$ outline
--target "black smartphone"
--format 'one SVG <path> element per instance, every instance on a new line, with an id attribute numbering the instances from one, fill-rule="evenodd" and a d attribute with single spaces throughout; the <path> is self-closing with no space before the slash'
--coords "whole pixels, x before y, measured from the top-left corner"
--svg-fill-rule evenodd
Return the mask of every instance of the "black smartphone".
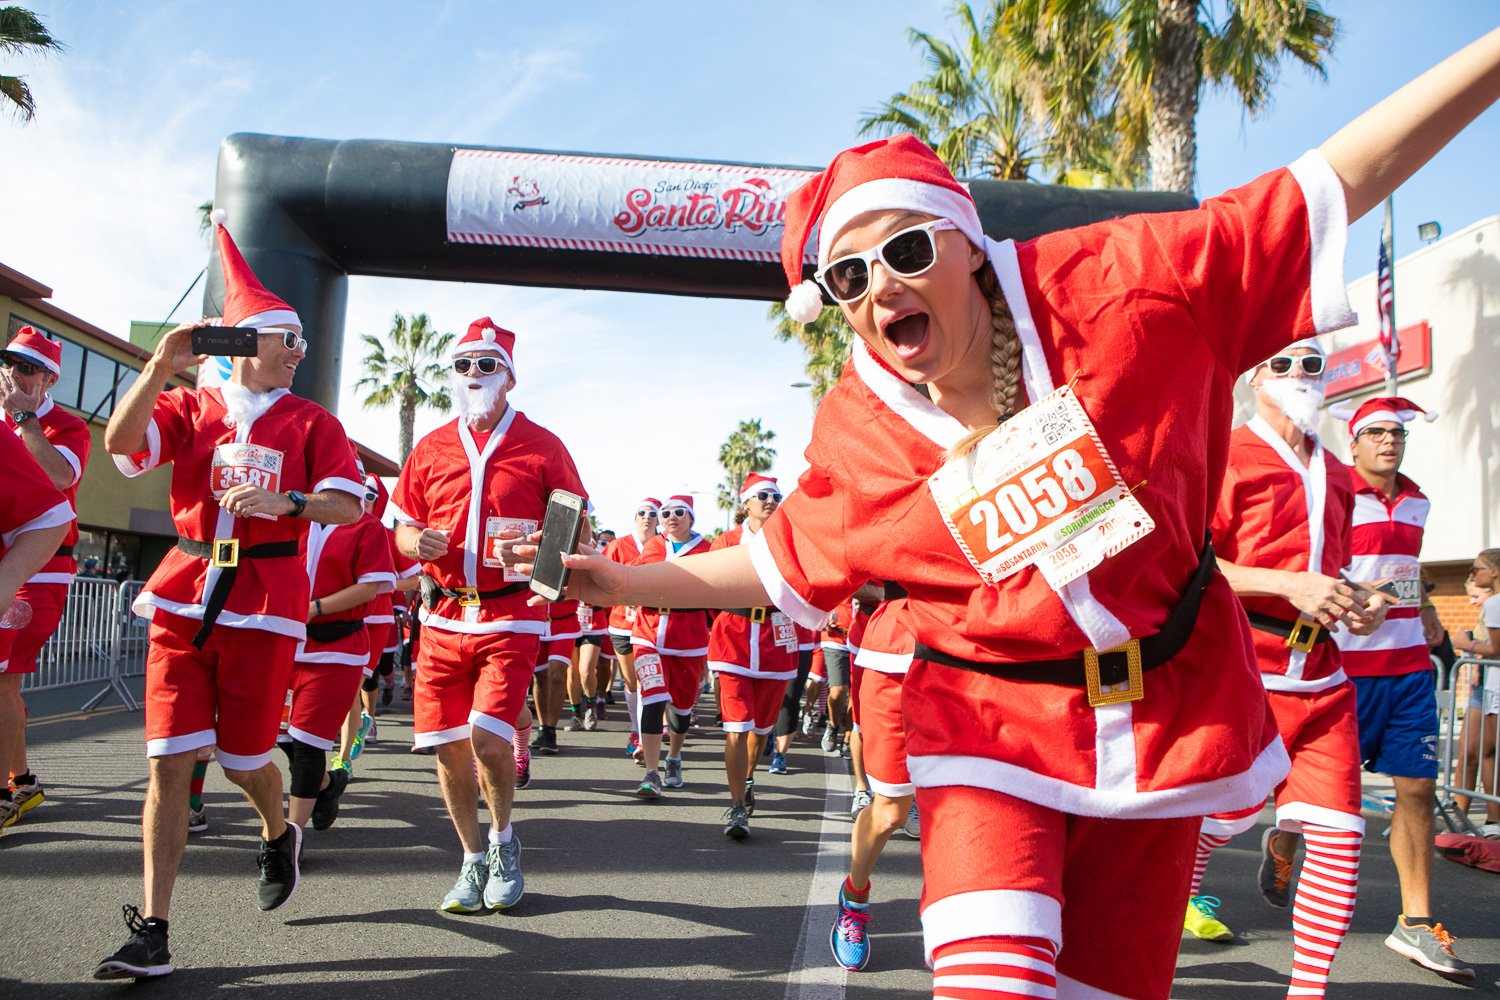
<path id="1" fill-rule="evenodd" d="M 248 327 L 210 327 L 195 328 L 191 333 L 191 351 L 196 355 L 235 356 L 256 357 L 258 348 L 258 329 Z"/>
<path id="2" fill-rule="evenodd" d="M 561 600 L 571 572 L 562 562 L 561 555 L 576 553 L 586 505 L 583 498 L 564 490 L 554 490 L 550 495 L 530 581 L 530 590 L 552 601 Z"/>

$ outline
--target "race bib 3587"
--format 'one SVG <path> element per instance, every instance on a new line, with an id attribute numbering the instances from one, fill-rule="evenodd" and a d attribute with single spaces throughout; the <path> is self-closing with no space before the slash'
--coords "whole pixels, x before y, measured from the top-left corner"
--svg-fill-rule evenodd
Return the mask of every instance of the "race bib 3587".
<path id="1" fill-rule="evenodd" d="M 211 491 L 215 500 L 220 500 L 232 487 L 248 483 L 272 493 L 280 493 L 284 452 L 249 443 L 227 442 L 216 446 L 213 454 L 211 474 Z M 273 520 L 277 518 L 273 515 L 258 512 L 252 516 Z"/>

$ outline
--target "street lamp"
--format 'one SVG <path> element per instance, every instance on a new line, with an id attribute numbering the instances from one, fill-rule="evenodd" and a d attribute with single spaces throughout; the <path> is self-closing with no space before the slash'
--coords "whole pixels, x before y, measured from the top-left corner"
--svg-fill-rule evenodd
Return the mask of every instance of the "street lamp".
<path id="1" fill-rule="evenodd" d="M 810 382 L 800 381 L 796 382 L 790 383 L 790 387 L 800 389 L 811 388 L 812 384 Z"/>

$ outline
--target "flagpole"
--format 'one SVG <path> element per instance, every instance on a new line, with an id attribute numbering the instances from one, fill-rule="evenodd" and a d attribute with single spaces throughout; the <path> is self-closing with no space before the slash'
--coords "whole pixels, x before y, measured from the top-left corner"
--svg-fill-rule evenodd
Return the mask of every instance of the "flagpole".
<path id="1" fill-rule="evenodd" d="M 1397 359 L 1392 349 L 1395 344 L 1395 332 L 1398 328 L 1395 315 L 1395 283 L 1394 276 L 1396 259 L 1394 253 L 1393 194 L 1386 199 L 1382 238 L 1389 271 L 1390 296 L 1389 317 L 1390 340 L 1384 344 L 1386 366 L 1385 383 L 1385 393 L 1389 398 L 1397 395 Z"/>

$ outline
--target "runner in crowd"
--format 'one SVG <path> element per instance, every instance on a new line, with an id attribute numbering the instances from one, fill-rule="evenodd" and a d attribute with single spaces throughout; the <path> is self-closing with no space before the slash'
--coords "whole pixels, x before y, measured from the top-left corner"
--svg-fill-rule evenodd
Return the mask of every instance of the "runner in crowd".
<path id="1" fill-rule="evenodd" d="M 1366 770 L 1391 775 L 1397 793 L 1388 840 L 1401 885 L 1402 911 L 1385 943 L 1389 948 L 1439 974 L 1458 979 L 1473 979 L 1475 974 L 1455 953 L 1453 936 L 1433 916 L 1431 886 L 1439 725 L 1433 668 L 1420 618 L 1422 599 L 1419 557 L 1430 503 L 1414 482 L 1398 471 L 1406 450 L 1407 424 L 1425 411 L 1400 397 L 1381 397 L 1365 401 L 1353 414 L 1340 410 L 1350 424 L 1353 484 L 1355 488 L 1352 556 L 1347 573 L 1353 580 L 1389 581 L 1397 596 L 1383 626 L 1368 636 L 1341 632 L 1334 636 L 1356 689 L 1360 754 Z"/>
<path id="2" fill-rule="evenodd" d="M 611 610 L 580 603 L 577 612 L 580 634 L 575 643 L 575 651 L 568 671 L 567 682 L 570 710 L 569 731 L 595 731 L 598 722 L 607 717 L 604 694 L 608 691 L 612 675 L 611 662 L 614 658 L 613 647 L 606 651 L 604 645 L 608 634 L 608 621 Z"/>
<path id="3" fill-rule="evenodd" d="M 515 739 L 546 624 L 546 609 L 528 606 L 528 581 L 509 566 L 512 535 L 537 529 L 554 488 L 586 496 L 570 454 L 559 439 L 508 404 L 507 395 L 515 387 L 514 335 L 485 318 L 475 321 L 452 347 L 451 390 L 460 415 L 420 440 L 404 465 L 393 500 L 411 519 L 397 528 L 398 548 L 423 563 L 423 630 L 418 653 L 414 715 L 415 744 L 436 749 L 439 784 L 463 851 L 459 879 L 440 905 L 447 912 L 465 913 L 510 907 L 522 899 L 521 841 L 512 829 L 511 815 L 516 776 Z M 490 813 L 488 844 L 480 829 L 477 810 L 481 790 Z"/>
<path id="4" fill-rule="evenodd" d="M 905 621 L 905 600 L 896 584 L 886 583 L 883 589 L 888 599 L 879 604 L 861 634 L 861 645 L 856 656 L 859 681 L 854 690 L 854 703 L 866 761 L 866 779 L 873 792 L 871 799 L 857 814 L 852 832 L 850 870 L 838 896 L 839 911 L 829 937 L 835 963 L 852 972 L 866 968 L 871 950 L 868 936 L 870 877 L 888 839 L 898 830 L 906 829 L 914 838 L 919 836 L 913 824 L 914 790 L 906 764 L 906 748 L 901 716 L 901 693 L 903 680 L 911 662 L 915 640 Z"/>
<path id="5" fill-rule="evenodd" d="M 848 625 L 852 624 L 852 617 L 840 630 L 836 617 L 830 621 L 830 627 L 823 630 L 819 642 L 822 664 L 820 680 L 826 691 L 826 714 L 822 719 L 820 742 L 823 751 L 830 754 L 847 753 L 844 749 L 848 720 L 851 649 L 848 639 Z"/>
<path id="6" fill-rule="evenodd" d="M 800 731 L 804 714 L 802 708 L 803 695 L 813 667 L 814 653 L 818 646 L 818 632 L 796 624 L 798 639 L 797 671 L 786 687 L 770 746 L 771 754 L 768 773 L 776 775 L 788 775 L 787 754 L 793 739 Z"/>
<path id="7" fill-rule="evenodd" d="M 541 721 L 538 734 L 530 746 L 531 751 L 552 755 L 558 752 L 556 732 L 567 690 L 567 675 L 572 662 L 577 641 L 582 635 L 577 612 L 578 602 L 569 600 L 550 604 L 547 615 L 547 630 L 541 642 L 534 671 L 534 695 Z"/>
<path id="8" fill-rule="evenodd" d="M 631 636 L 639 609 L 626 606 L 615 606 L 610 609 L 609 626 L 610 642 L 620 667 L 624 696 L 631 729 L 625 752 L 641 764 L 645 756 L 641 748 L 638 683 L 635 670 L 635 656 Z M 603 545 L 602 554 L 612 561 L 627 565 L 632 564 L 640 555 L 648 541 L 657 534 L 660 521 L 661 501 L 648 496 L 638 504 L 635 513 L 632 533 Z"/>
<path id="9" fill-rule="evenodd" d="M 296 312 L 262 286 L 245 264 L 216 210 L 213 220 L 225 285 L 223 325 L 257 328 L 258 355 L 234 358 L 232 380 L 216 388 L 164 390 L 171 377 L 204 360 L 191 353 L 191 331 L 208 323 L 180 325 L 163 337 L 141 375 L 111 416 L 103 441 L 120 471 L 130 478 L 171 463 L 170 510 L 180 538 L 148 580 L 132 609 L 150 621 L 144 716 L 149 773 L 143 821 L 145 915 L 132 905 L 123 908 L 131 937 L 93 971 L 96 978 L 110 979 L 170 974 L 168 939 L 169 904 L 187 834 L 190 776 L 200 748 L 212 745 L 228 780 L 241 788 L 261 819 L 257 905 L 267 911 L 283 905 L 298 887 L 302 830 L 284 819 L 281 772 L 272 759 L 297 645 L 305 639 L 310 593 L 299 546 L 310 524 L 348 524 L 358 519 L 363 489 L 348 440 L 337 417 L 288 391 L 306 346 Z"/>
<path id="10" fill-rule="evenodd" d="M 811 322 L 822 308 L 816 286 L 800 284 L 806 239 L 816 226 L 818 276 L 860 338 L 838 385 L 821 400 L 803 480 L 752 543 L 662 565 L 622 568 L 589 553 L 566 557 L 575 574 L 571 597 L 613 603 L 726 607 L 774 604 L 814 627 L 876 572 L 904 586 L 916 648 L 902 695 L 909 763 L 922 817 L 925 948 L 940 996 L 952 985 L 975 997 L 1039 995 L 1052 990 L 1157 999 L 1170 991 L 1200 816 L 1257 805 L 1290 766 L 1259 683 L 1249 626 L 1205 539 L 1226 462 L 1234 377 L 1298 339 L 1352 323 L 1341 272 L 1346 220 L 1362 216 L 1492 102 L 1500 88 L 1500 30 L 1386 100 L 1297 163 L 1182 213 L 1130 216 L 1017 244 L 987 239 L 970 196 L 929 149 L 907 134 L 847 151 L 788 199 L 783 247 L 793 318 Z"/>
<path id="11" fill-rule="evenodd" d="M 1355 690 L 1346 677 L 1334 636 L 1346 629 L 1372 633 L 1385 615 L 1384 599 L 1362 585 L 1339 578 L 1349 558 L 1354 494 L 1347 470 L 1316 436 L 1327 356 L 1315 340 L 1306 338 L 1268 359 L 1246 375 L 1256 397 L 1256 416 L 1231 434 L 1228 469 L 1213 521 L 1213 542 L 1218 564 L 1246 609 L 1262 683 L 1292 765 L 1288 776 L 1275 790 L 1276 822 L 1261 839 L 1260 892 L 1273 907 L 1286 908 L 1299 836 L 1308 845 L 1293 911 L 1294 948 L 1290 996 L 1324 996 L 1332 962 L 1352 919 L 1363 831 Z M 1232 941 L 1233 935 L 1214 913 L 1218 898 L 1198 895 L 1210 852 L 1256 824 L 1262 806 L 1257 804 L 1203 819 L 1184 927 L 1199 938 Z"/>
<path id="12" fill-rule="evenodd" d="M 364 492 L 362 517 L 349 525 L 318 525 L 309 529 L 302 543 L 312 598 L 306 611 L 307 637 L 296 649 L 295 664 L 289 686 L 285 730 L 278 740 L 289 761 L 290 783 L 289 822 L 301 828 L 327 829 L 337 818 L 340 799 L 351 777 L 348 767 L 328 768 L 327 752 L 336 748 L 352 705 L 359 702 L 361 682 L 372 659 L 371 647 L 379 644 L 365 618 L 377 611 L 377 596 L 394 591 L 396 576 L 387 530 L 372 513 L 373 503 Z"/>
<path id="13" fill-rule="evenodd" d="M 772 606 L 727 609 L 714 620 L 708 644 L 708 666 L 718 677 L 722 725 L 725 735 L 724 759 L 731 801 L 725 816 L 725 835 L 739 840 L 749 836 L 749 819 L 754 810 L 753 770 L 776 723 L 788 680 L 796 677 L 799 639 L 794 621 Z M 747 545 L 783 499 L 775 478 L 751 472 L 739 492 L 741 523 L 716 537 L 710 549 Z"/>
<path id="14" fill-rule="evenodd" d="M 14 432 L 53 484 L 63 491 L 76 514 L 77 489 L 89 457 L 92 440 L 86 422 L 55 404 L 48 391 L 62 374 L 61 345 L 46 338 L 33 327 L 24 326 L 0 352 L 0 403 L 7 428 Z M 37 669 L 37 655 L 59 625 L 76 566 L 72 549 L 79 539 L 75 521 L 51 559 L 23 585 L 17 597 L 32 607 L 32 620 L 10 636 L 8 662 L 0 671 L 0 768 L 9 779 L 6 788 L 0 788 L 0 830 L 15 823 L 21 815 L 41 804 L 45 797 L 42 783 L 30 772 L 26 752 L 26 708 L 20 693 L 22 678 Z"/>
<path id="15" fill-rule="evenodd" d="M 706 661 L 709 636 L 706 615 L 699 609 L 653 606 L 638 606 L 631 637 L 639 696 L 639 730 L 643 764 L 647 770 L 636 794 L 644 798 L 660 798 L 664 787 L 683 787 L 681 752 L 699 692 L 699 680 Z M 693 500 L 689 495 L 671 496 L 661 510 L 662 532 L 649 538 L 632 566 L 675 562 L 693 552 L 709 552 L 710 544 L 694 528 Z M 670 728 L 664 775 L 658 773 L 664 716 Z"/>

